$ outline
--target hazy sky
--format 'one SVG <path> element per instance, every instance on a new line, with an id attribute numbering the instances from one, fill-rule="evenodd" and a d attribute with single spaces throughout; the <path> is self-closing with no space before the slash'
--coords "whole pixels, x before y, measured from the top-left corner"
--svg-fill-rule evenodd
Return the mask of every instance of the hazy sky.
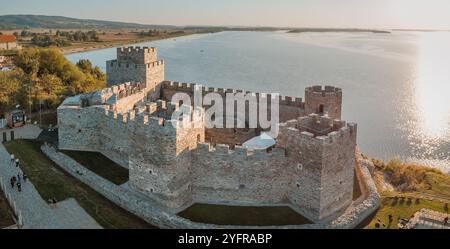
<path id="1" fill-rule="evenodd" d="M 59 15 L 72 17 L 133 22 L 149 24 L 202 25 L 235 25 L 258 26 L 286 26 L 309 27 L 347 27 L 370 28 L 425 28 L 450 29 L 450 0 L 444 0 L 0 0 L 0 14 L 30 14 Z"/>

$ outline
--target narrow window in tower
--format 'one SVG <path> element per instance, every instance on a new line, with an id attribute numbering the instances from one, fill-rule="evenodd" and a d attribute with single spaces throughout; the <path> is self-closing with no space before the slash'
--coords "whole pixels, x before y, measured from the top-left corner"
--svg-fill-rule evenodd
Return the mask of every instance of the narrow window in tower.
<path id="1" fill-rule="evenodd" d="M 323 114 L 324 113 L 324 109 L 325 109 L 323 104 L 320 104 L 319 107 L 319 111 L 318 109 L 319 114 Z"/>

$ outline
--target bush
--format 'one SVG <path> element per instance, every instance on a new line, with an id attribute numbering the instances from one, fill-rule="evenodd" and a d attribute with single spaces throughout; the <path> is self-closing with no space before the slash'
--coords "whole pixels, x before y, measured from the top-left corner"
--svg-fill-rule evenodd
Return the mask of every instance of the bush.
<path id="1" fill-rule="evenodd" d="M 397 159 L 393 159 L 388 163 L 383 165 L 382 169 L 386 174 L 388 179 L 391 184 L 401 191 L 409 192 L 412 191 L 420 191 L 427 190 L 431 189 L 431 184 L 427 180 L 427 174 L 433 173 L 438 174 L 442 174 L 440 171 L 423 166 L 415 164 L 409 163 L 404 163 Z"/>

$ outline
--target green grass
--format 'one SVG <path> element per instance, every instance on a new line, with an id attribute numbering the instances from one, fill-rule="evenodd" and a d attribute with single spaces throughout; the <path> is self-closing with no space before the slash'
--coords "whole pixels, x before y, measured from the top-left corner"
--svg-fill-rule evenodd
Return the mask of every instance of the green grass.
<path id="1" fill-rule="evenodd" d="M 439 212 L 448 213 L 448 203 L 447 205 L 443 202 L 437 200 L 433 200 L 417 198 L 409 197 L 396 196 L 392 197 L 383 197 L 381 200 L 381 206 L 372 219 L 366 228 L 376 228 L 375 225 L 380 219 L 380 228 L 393 229 L 398 229 L 398 219 L 409 219 L 418 211 L 423 208 L 434 210 Z M 389 215 L 392 215 L 392 222 L 389 222 Z"/>
<path id="2" fill-rule="evenodd" d="M 7 150 L 21 160 L 21 168 L 29 177 L 37 189 L 44 200 L 55 198 L 58 202 L 70 198 L 75 198 L 78 202 L 99 224 L 105 228 L 111 229 L 115 228 L 122 229 L 136 229 L 155 228 L 139 218 L 116 205 L 89 187 L 70 175 L 60 168 L 42 153 L 40 149 L 41 143 L 28 140 L 15 140 L 5 144 Z"/>
<path id="3" fill-rule="evenodd" d="M 449 213 L 450 193 L 450 176 L 443 173 L 437 170 L 414 164 L 404 163 L 398 160 L 393 160 L 386 164 L 379 160 L 374 160 L 374 163 L 377 167 L 377 171 L 376 184 L 381 197 L 381 205 L 379 210 L 361 226 L 368 228 L 376 228 L 375 224 L 380 222 L 380 228 L 398 229 L 398 219 L 409 219 L 417 212 L 423 208 L 429 209 L 444 213 Z M 384 175 L 388 175 L 386 180 L 394 186 L 403 186 L 403 191 L 382 191 L 379 178 Z M 389 215 L 392 215 L 392 222 L 389 221 Z"/>
<path id="4" fill-rule="evenodd" d="M 128 170 L 117 164 L 101 154 L 96 152 L 91 152 L 69 151 L 61 151 L 65 154 L 72 158 L 79 163 L 100 176 L 118 185 L 120 185 L 127 182 L 129 178 L 129 174 Z"/>
<path id="5" fill-rule="evenodd" d="M 207 223 L 221 225 L 236 225 L 259 226 L 282 225 L 296 225 L 311 224 L 311 222 L 290 208 L 288 207 L 267 207 L 233 206 L 202 204 L 195 204 L 178 214 L 184 218 L 197 222 Z"/>
<path id="6" fill-rule="evenodd" d="M 8 203 L 3 193 L 3 192 L 0 191 L 0 229 L 3 228 L 5 228 L 14 225 L 15 223 L 12 217 L 13 216 L 13 212 Z"/>

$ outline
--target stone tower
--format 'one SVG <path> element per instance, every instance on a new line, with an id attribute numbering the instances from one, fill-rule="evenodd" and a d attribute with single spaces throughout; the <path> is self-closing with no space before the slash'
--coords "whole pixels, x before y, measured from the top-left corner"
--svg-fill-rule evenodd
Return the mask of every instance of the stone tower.
<path id="1" fill-rule="evenodd" d="M 184 105 L 180 107 L 177 103 L 169 103 L 159 100 L 154 111 L 145 123 L 145 128 L 134 129 L 134 136 L 142 142 L 131 151 L 129 171 L 129 185 L 136 190 L 151 197 L 167 207 L 173 209 L 177 209 L 189 203 L 192 199 L 191 190 L 191 166 L 190 151 L 196 148 L 198 144 L 205 142 L 204 109 L 202 108 L 197 109 L 195 113 L 193 107 Z M 172 112 L 180 110 L 180 108 L 187 108 L 186 113 L 191 116 L 183 125 L 179 124 L 185 121 L 177 120 L 171 119 Z M 200 118 L 196 120 L 193 115 L 199 114 Z M 187 116 L 182 116 L 184 120 Z"/>
<path id="2" fill-rule="evenodd" d="M 323 89 L 322 86 L 315 86 L 306 88 L 305 93 L 305 111 L 306 115 L 315 113 L 321 115 L 327 115 L 334 119 L 341 119 L 342 107 L 342 89 L 330 86 L 326 86 Z"/>
<path id="3" fill-rule="evenodd" d="M 161 84 L 160 84 L 164 79 L 164 61 L 157 58 L 157 52 L 156 48 L 141 47 L 131 47 L 125 48 L 117 48 L 117 59 L 113 60 L 107 61 L 107 82 L 109 86 L 120 84 L 124 82 L 130 82 L 135 83 L 139 82 L 145 84 L 147 92 L 150 92 L 153 99 L 159 96 Z"/>
<path id="4" fill-rule="evenodd" d="M 352 123 L 346 124 L 346 122 L 315 114 L 311 115 L 280 125 L 280 133 L 277 146 L 285 148 L 289 163 L 288 167 L 292 174 L 290 201 L 300 212 L 313 221 L 328 219 L 344 210 L 351 204 L 353 196 L 354 170 L 356 161 L 355 157 L 357 126 Z"/>

